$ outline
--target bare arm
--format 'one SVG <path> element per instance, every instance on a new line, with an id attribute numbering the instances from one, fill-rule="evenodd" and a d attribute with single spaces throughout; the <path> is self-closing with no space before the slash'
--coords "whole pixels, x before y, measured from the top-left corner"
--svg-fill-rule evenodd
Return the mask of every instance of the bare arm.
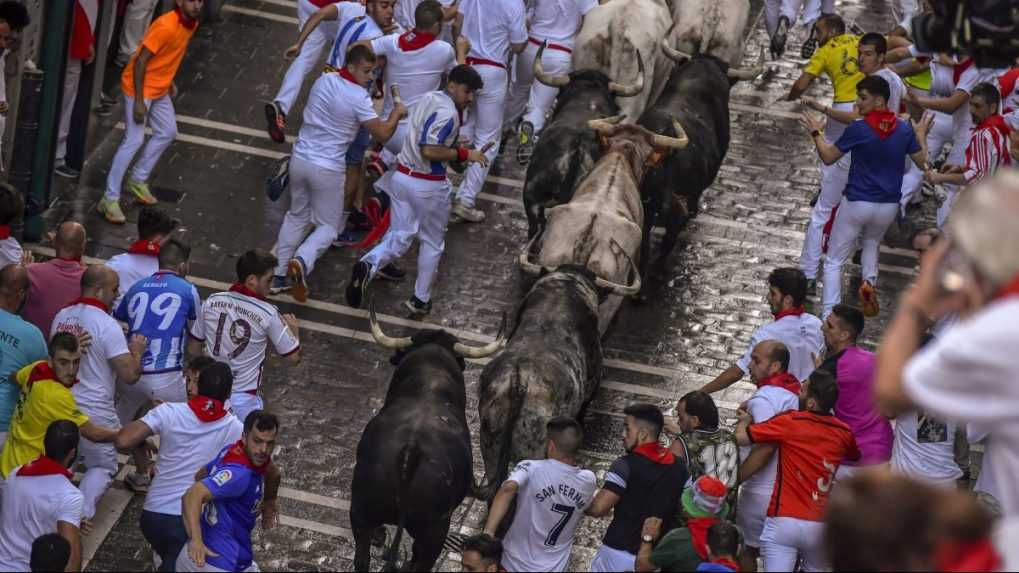
<path id="1" fill-rule="evenodd" d="M 338 10 L 335 4 L 328 4 L 317 11 L 307 20 L 300 32 L 297 43 L 289 48 L 284 53 L 285 59 L 293 59 L 301 50 L 308 37 L 319 25 L 324 20 L 336 20 L 338 17 Z"/>
<path id="2" fill-rule="evenodd" d="M 274 463 L 270 462 L 264 477 L 264 485 L 262 505 L 262 525 L 263 529 L 271 529 L 279 524 L 277 499 L 279 487 L 281 482 L 281 473 L 278 468 Z"/>
<path id="3" fill-rule="evenodd" d="M 143 124 L 147 110 L 144 103 L 144 81 L 147 65 L 154 54 L 142 45 L 135 60 L 132 77 L 135 95 L 132 115 L 135 123 Z"/>
<path id="4" fill-rule="evenodd" d="M 136 420 L 125 426 L 120 429 L 114 442 L 116 449 L 123 451 L 128 451 L 133 449 L 142 444 L 148 438 L 153 435 L 151 428 L 141 420 Z"/>
<path id="5" fill-rule="evenodd" d="M 377 118 L 371 120 L 363 124 L 375 140 L 381 143 L 387 142 L 392 136 L 396 129 L 400 119 L 406 114 L 407 110 L 402 103 L 396 103 L 393 108 L 388 118 L 384 121 Z"/>
<path id="6" fill-rule="evenodd" d="M 492 502 L 484 529 L 484 532 L 494 536 L 497 529 L 507 513 L 514 498 L 515 498 L 519 488 L 519 484 L 514 481 L 508 480 L 503 483 Z"/>
<path id="7" fill-rule="evenodd" d="M 954 113 L 957 109 L 968 102 L 970 97 L 967 92 L 960 90 L 955 90 L 951 96 L 947 97 L 933 97 L 917 95 L 911 90 L 907 90 L 906 100 L 921 107 L 950 114 Z"/>
<path id="8" fill-rule="evenodd" d="M 594 500 L 585 513 L 592 517 L 602 517 L 608 515 L 621 499 L 619 495 L 602 487 L 596 495 Z"/>
<path id="9" fill-rule="evenodd" d="M 142 371 L 141 360 L 147 346 L 147 339 L 143 336 L 139 334 L 134 334 L 128 342 L 128 353 L 113 358 L 109 360 L 110 364 L 119 380 L 128 384 L 134 384 L 140 378 Z"/>
<path id="10" fill-rule="evenodd" d="M 703 392 L 710 394 L 727 388 L 742 379 L 744 375 L 743 371 L 736 365 L 730 367 L 721 373 L 712 381 L 700 389 Z"/>
<path id="11" fill-rule="evenodd" d="M 822 111 L 826 116 L 846 124 L 853 122 L 861 117 L 858 112 L 855 106 L 849 110 L 839 110 L 828 106 Z"/>
<path id="12" fill-rule="evenodd" d="M 754 446 L 748 456 L 739 467 L 737 479 L 739 483 L 743 482 L 766 466 L 771 459 L 776 449 L 775 444 L 760 444 Z"/>
<path id="13" fill-rule="evenodd" d="M 117 439 L 118 431 L 113 429 L 97 425 L 90 420 L 79 428 L 81 436 L 93 442 L 100 443 L 113 443 Z"/>
<path id="14" fill-rule="evenodd" d="M 831 165 L 837 162 L 844 154 L 835 144 L 826 142 L 822 134 L 818 133 L 817 135 L 813 135 L 812 138 L 820 158 L 825 165 Z"/>
<path id="15" fill-rule="evenodd" d="M 186 549 L 190 556 L 199 567 L 204 567 L 207 556 L 216 556 L 216 554 L 207 548 L 204 544 L 200 523 L 200 518 L 203 506 L 212 500 L 212 493 L 203 483 L 197 482 L 188 489 L 182 499 L 182 517 L 189 541 Z"/>
<path id="16" fill-rule="evenodd" d="M 70 572 L 77 572 L 81 570 L 82 553 L 80 532 L 78 524 L 73 524 L 63 521 L 57 521 L 57 533 L 66 540 L 67 540 L 70 546 L 70 554 L 65 571 Z"/>
<path id="17" fill-rule="evenodd" d="M 187 349 L 187 355 L 191 357 L 201 356 L 204 352 L 204 341 L 195 338 L 189 334 L 188 336 Z"/>
<path id="18" fill-rule="evenodd" d="M 794 101 L 800 98 L 810 87 L 817 76 L 806 72 L 802 72 L 799 78 L 795 81 L 785 99 L 787 101 Z"/>
<path id="19" fill-rule="evenodd" d="M 453 22 L 451 30 L 452 36 L 454 38 L 458 38 L 461 36 L 463 21 L 463 14 L 458 12 L 455 16 Z"/>
<path id="20" fill-rule="evenodd" d="M 893 68 L 894 70 L 899 76 L 904 77 L 912 76 L 923 72 L 929 69 L 929 66 L 920 62 L 915 59 L 911 59 L 908 63 Z"/>

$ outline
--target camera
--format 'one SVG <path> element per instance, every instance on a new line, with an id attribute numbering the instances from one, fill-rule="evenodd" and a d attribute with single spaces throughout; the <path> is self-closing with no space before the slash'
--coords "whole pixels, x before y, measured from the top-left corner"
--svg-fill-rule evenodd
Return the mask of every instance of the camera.
<path id="1" fill-rule="evenodd" d="M 1019 64 L 1019 0 L 932 0 L 932 13 L 916 16 L 911 23 L 912 33 L 917 49 L 923 52 L 946 52 L 956 54 L 967 54 L 973 57 L 978 67 L 1005 68 Z"/>

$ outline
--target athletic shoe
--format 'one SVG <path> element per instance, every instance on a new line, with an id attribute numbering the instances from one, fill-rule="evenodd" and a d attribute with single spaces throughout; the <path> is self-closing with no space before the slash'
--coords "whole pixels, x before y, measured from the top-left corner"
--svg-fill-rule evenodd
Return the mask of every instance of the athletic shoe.
<path id="1" fill-rule="evenodd" d="M 145 183 L 128 179 L 126 187 L 135 197 L 135 202 L 145 205 L 153 205 L 158 203 L 158 201 L 151 193 L 149 186 Z"/>
<path id="2" fill-rule="evenodd" d="M 293 285 L 288 276 L 284 276 L 274 275 L 270 287 L 270 294 L 278 294 L 289 291 L 293 286 Z"/>
<path id="3" fill-rule="evenodd" d="M 285 142 L 285 138 L 286 116 L 276 101 L 265 105 L 264 110 L 267 123 L 267 130 L 268 134 L 273 141 L 279 143 Z"/>
<path id="4" fill-rule="evenodd" d="M 133 472 L 124 477 L 124 484 L 131 490 L 137 493 L 148 493 L 151 483 L 151 477 L 147 474 L 142 474 L 137 472 Z"/>
<path id="5" fill-rule="evenodd" d="M 524 121 L 520 123 L 519 138 L 519 142 L 516 153 L 518 164 L 523 165 L 528 164 L 533 152 L 536 141 L 533 125 L 528 121 Z"/>
<path id="6" fill-rule="evenodd" d="M 306 302 L 308 298 L 308 288 L 306 283 L 305 270 L 305 265 L 300 256 L 289 260 L 287 268 L 287 278 L 293 283 L 290 292 L 291 296 L 298 302 Z"/>
<path id="7" fill-rule="evenodd" d="M 333 247 L 341 248 L 350 246 L 359 243 L 366 235 L 368 231 L 352 228 L 349 226 L 341 233 L 337 237 L 332 243 Z"/>
<path id="8" fill-rule="evenodd" d="M 405 301 L 403 305 L 411 314 L 413 316 L 417 317 L 424 316 L 430 313 L 432 307 L 431 302 L 424 302 L 420 300 L 415 296 L 412 296 L 409 300 Z"/>
<path id="9" fill-rule="evenodd" d="M 864 280 L 861 284 L 858 293 L 861 303 L 863 313 L 865 317 L 873 317 L 879 314 L 880 308 L 874 286 L 868 281 Z"/>
<path id="10" fill-rule="evenodd" d="M 71 167 L 65 163 L 62 163 L 54 168 L 54 173 L 60 177 L 69 178 L 76 178 L 80 177 L 81 173 L 80 171 Z"/>
<path id="11" fill-rule="evenodd" d="M 126 218 L 122 211 L 118 201 L 114 200 L 101 199 L 97 205 L 97 209 L 106 219 L 108 221 L 115 224 L 123 224 L 126 222 Z"/>
<path id="12" fill-rule="evenodd" d="M 786 46 L 789 24 L 788 19 L 784 16 L 779 18 L 776 34 L 771 39 L 770 49 L 774 59 L 776 59 L 782 56 Z"/>
<path id="13" fill-rule="evenodd" d="M 816 37 L 816 21 L 812 27 L 808 38 L 801 47 L 801 52 L 800 54 L 802 59 L 809 59 L 812 57 L 818 46 L 818 41 Z"/>
<path id="14" fill-rule="evenodd" d="M 370 279 L 371 266 L 366 261 L 358 261 L 352 268 L 351 278 L 346 288 L 346 300 L 348 305 L 354 308 L 360 308 L 364 298 Z"/>
<path id="15" fill-rule="evenodd" d="M 465 221 L 477 223 L 484 221 L 486 216 L 484 212 L 478 209 L 465 206 L 457 200 L 454 203 L 452 207 L 452 213 L 461 219 Z"/>
<path id="16" fill-rule="evenodd" d="M 395 281 L 399 281 L 404 279 L 406 275 L 406 272 L 398 267 L 393 263 L 390 264 L 380 269 L 376 272 L 376 277 L 387 280 Z"/>

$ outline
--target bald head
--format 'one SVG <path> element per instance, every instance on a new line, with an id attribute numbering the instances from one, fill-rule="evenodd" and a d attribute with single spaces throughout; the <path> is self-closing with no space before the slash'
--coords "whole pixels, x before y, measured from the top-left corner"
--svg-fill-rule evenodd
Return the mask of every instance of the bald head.
<path id="1" fill-rule="evenodd" d="M 86 242 L 86 232 L 84 226 L 78 222 L 65 222 L 58 226 L 54 240 L 55 251 L 58 258 L 73 259 L 78 259 L 83 256 Z"/>
<path id="2" fill-rule="evenodd" d="M 83 297 L 95 298 L 100 300 L 107 305 L 111 305 L 118 295 L 119 277 L 113 269 L 103 264 L 98 264 L 94 265 L 90 265 L 83 274 L 81 280 L 81 289 Z"/>
<path id="3" fill-rule="evenodd" d="M 790 355 L 788 349 L 782 342 L 775 340 L 766 340 L 757 344 L 752 350 L 750 363 L 748 367 L 752 380 L 758 384 L 772 375 L 788 370 Z"/>
<path id="4" fill-rule="evenodd" d="M 27 271 L 22 265 L 11 264 L 0 269 L 0 306 L 12 313 L 16 313 L 20 306 L 29 288 L 30 283 Z"/>

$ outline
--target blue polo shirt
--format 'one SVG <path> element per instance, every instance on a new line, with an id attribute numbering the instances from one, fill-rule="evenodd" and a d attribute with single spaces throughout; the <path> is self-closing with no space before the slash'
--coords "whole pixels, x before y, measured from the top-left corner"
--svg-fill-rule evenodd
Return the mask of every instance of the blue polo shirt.
<path id="1" fill-rule="evenodd" d="M 843 153 L 852 153 L 846 195 L 849 201 L 860 201 L 876 203 L 899 203 L 901 196 L 901 188 L 908 155 L 921 151 L 921 147 L 910 124 L 898 118 L 896 128 L 886 139 L 881 140 L 877 134 L 862 118 L 851 123 L 835 144 Z"/>
<path id="2" fill-rule="evenodd" d="M 20 395 L 20 387 L 9 379 L 12 374 L 31 363 L 48 358 L 46 341 L 39 329 L 19 316 L 0 308 L 0 432 L 8 432 L 12 414 Z"/>

